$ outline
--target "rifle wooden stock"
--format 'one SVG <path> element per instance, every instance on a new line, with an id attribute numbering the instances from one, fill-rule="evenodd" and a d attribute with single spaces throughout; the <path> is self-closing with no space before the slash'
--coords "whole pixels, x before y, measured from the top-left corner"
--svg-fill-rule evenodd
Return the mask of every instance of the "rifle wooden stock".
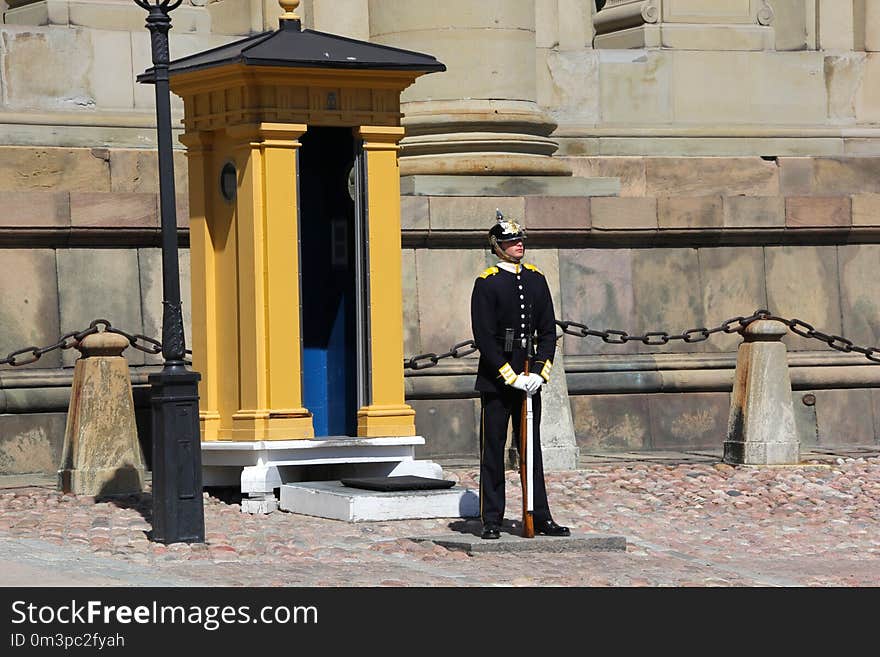
<path id="1" fill-rule="evenodd" d="M 527 451 L 528 431 L 527 404 L 528 392 L 524 391 L 523 402 L 521 407 L 520 430 L 520 447 L 519 451 L 520 461 L 520 472 L 522 491 L 522 517 L 523 531 L 522 536 L 525 538 L 534 538 L 535 534 L 533 518 L 533 513 L 528 510 L 528 468 L 532 467 L 531 463 L 527 462 Z M 525 376 L 529 376 L 529 359 L 527 354 L 523 372 Z"/>

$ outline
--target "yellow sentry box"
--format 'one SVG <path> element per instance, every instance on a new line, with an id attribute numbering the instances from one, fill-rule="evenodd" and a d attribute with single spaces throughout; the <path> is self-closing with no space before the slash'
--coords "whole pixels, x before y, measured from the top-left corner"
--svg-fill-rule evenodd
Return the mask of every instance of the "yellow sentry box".
<path id="1" fill-rule="evenodd" d="M 183 142 L 187 148 L 189 169 L 193 366 L 200 374 L 200 420 L 203 441 L 286 440 L 324 435 L 415 436 L 415 412 L 404 400 L 398 143 L 403 136 L 399 94 L 422 74 L 446 69 L 434 57 L 307 30 L 293 14 L 285 14 L 278 29 L 171 62 L 171 89 L 183 98 L 185 110 Z"/>

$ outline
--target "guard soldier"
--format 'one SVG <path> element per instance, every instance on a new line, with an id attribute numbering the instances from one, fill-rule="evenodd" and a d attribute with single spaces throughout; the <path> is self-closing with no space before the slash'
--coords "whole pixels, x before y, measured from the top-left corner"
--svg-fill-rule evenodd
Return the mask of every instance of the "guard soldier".
<path id="1" fill-rule="evenodd" d="M 544 276 L 536 266 L 523 262 L 525 232 L 519 224 L 505 219 L 499 209 L 496 224 L 489 231 L 490 250 L 499 260 L 496 265 L 485 270 L 475 280 L 471 301 L 471 317 L 474 340 L 480 356 L 475 388 L 481 397 L 480 452 L 480 510 L 483 539 L 499 539 L 505 508 L 504 448 L 509 424 L 512 418 L 514 435 L 519 435 L 522 405 L 526 394 L 533 394 L 533 473 L 534 525 L 536 533 L 553 536 L 569 536 L 569 529 L 555 523 L 551 517 L 546 494 L 540 445 L 541 387 L 549 379 L 556 345 L 555 316 L 549 288 Z M 530 375 L 523 374 L 528 344 L 537 346 L 530 356 Z"/>

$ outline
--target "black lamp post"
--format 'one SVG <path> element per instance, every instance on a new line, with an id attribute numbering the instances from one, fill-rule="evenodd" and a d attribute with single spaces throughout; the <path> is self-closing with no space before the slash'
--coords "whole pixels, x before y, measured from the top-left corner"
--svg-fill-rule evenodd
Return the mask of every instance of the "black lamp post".
<path id="1" fill-rule="evenodd" d="M 169 79 L 169 31 L 172 25 L 169 13 L 180 5 L 182 0 L 133 0 L 149 13 L 145 23 L 151 34 L 156 103 L 162 247 L 163 303 L 162 350 L 164 364 L 161 372 L 150 376 L 152 411 L 153 487 L 153 540 L 164 543 L 183 542 L 204 542 L 204 517 L 201 470 L 201 453 L 198 412 L 198 383 L 200 375 L 184 367 L 185 341 L 180 295 L 175 188 L 174 179 Z"/>

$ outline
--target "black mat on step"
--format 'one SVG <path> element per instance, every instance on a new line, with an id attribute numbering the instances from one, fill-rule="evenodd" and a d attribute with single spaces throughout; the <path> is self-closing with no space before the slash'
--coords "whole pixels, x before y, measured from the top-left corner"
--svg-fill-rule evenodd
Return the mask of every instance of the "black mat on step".
<path id="1" fill-rule="evenodd" d="M 415 476 L 405 476 L 351 478 L 341 479 L 342 484 L 349 487 L 378 491 L 398 491 L 444 489 L 455 485 L 455 481 Z"/>

